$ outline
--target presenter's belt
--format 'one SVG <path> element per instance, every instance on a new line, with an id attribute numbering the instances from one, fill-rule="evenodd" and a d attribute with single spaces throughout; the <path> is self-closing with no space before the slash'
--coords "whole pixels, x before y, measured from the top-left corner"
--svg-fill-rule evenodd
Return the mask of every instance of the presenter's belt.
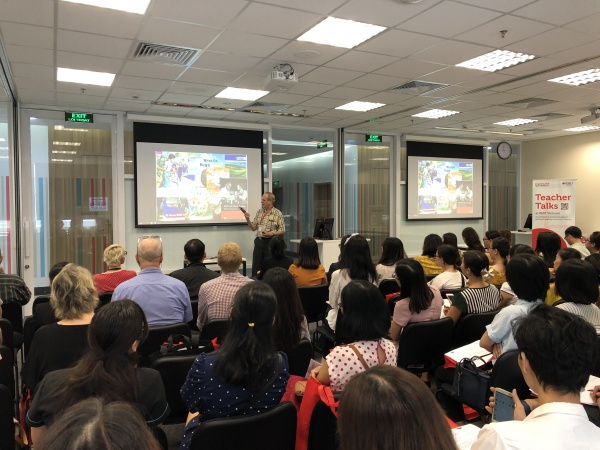
<path id="1" fill-rule="evenodd" d="M 269 240 L 273 238 L 271 237 L 262 237 L 258 236 L 255 238 L 262 240 Z"/>

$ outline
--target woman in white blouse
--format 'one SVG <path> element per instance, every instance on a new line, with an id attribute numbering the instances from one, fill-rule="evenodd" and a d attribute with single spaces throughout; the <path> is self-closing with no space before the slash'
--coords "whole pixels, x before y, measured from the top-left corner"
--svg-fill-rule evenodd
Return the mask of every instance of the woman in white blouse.
<path id="1" fill-rule="evenodd" d="M 466 285 L 466 278 L 461 272 L 457 270 L 456 265 L 459 259 L 458 248 L 445 244 L 438 247 L 436 254 L 436 264 L 443 269 L 443 272 L 430 281 L 428 285 L 435 287 L 439 290 L 458 289 L 464 288 Z"/>

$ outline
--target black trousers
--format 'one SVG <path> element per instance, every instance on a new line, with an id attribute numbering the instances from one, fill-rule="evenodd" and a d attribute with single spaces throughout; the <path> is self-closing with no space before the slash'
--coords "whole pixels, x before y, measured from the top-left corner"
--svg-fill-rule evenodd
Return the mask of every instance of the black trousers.
<path id="1" fill-rule="evenodd" d="M 269 243 L 271 239 L 263 239 L 256 237 L 254 241 L 254 247 L 252 261 L 252 277 L 255 277 L 257 273 L 260 269 L 261 264 L 264 259 L 270 256 Z"/>

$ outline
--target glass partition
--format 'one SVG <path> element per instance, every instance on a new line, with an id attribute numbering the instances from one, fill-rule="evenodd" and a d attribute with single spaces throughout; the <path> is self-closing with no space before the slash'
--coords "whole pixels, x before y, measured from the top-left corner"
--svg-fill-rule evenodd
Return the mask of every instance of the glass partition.
<path id="1" fill-rule="evenodd" d="M 11 178 L 10 180 L 9 146 L 11 142 L 11 138 L 8 127 L 12 126 L 12 115 L 11 117 L 12 106 L 8 97 L 6 97 L 4 89 L 0 88 L 0 250 L 4 258 L 2 265 L 6 273 L 17 273 L 16 268 L 13 268 L 13 257 L 12 248 L 15 243 L 11 231 L 12 227 L 10 210 L 11 206 Z"/>

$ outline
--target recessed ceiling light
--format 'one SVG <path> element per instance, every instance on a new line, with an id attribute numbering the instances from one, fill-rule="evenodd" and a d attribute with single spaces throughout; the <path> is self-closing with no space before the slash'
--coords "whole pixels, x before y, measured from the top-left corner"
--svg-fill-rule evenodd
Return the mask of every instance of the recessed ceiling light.
<path id="1" fill-rule="evenodd" d="M 67 2 L 99 7 L 140 14 L 145 14 L 145 13 L 151 0 L 62 0 Z"/>
<path id="2" fill-rule="evenodd" d="M 349 103 L 342 105 L 334 109 L 347 110 L 363 112 L 369 111 L 373 109 L 385 106 L 385 104 L 368 102 L 353 101 Z"/>
<path id="3" fill-rule="evenodd" d="M 51 162 L 73 162 L 73 159 L 51 159 Z"/>
<path id="4" fill-rule="evenodd" d="M 560 77 L 554 78 L 547 81 L 566 84 L 577 86 L 595 82 L 600 80 L 600 69 L 592 69 L 583 71 Z"/>
<path id="5" fill-rule="evenodd" d="M 253 101 L 258 99 L 264 96 L 270 92 L 268 91 L 247 89 L 228 87 L 215 96 L 217 98 L 223 98 L 241 100 Z"/>
<path id="6" fill-rule="evenodd" d="M 480 132 L 480 130 L 474 129 L 461 128 L 451 127 L 434 127 L 434 129 L 445 130 L 455 131 L 466 132 Z"/>
<path id="7" fill-rule="evenodd" d="M 0 136 L 0 142 L 6 142 L 5 138 L 1 138 Z"/>
<path id="8" fill-rule="evenodd" d="M 513 119 L 494 123 L 495 125 L 512 126 L 517 126 L 532 123 L 538 122 L 538 120 L 528 119 L 516 118 L 518 119 Z"/>
<path id="9" fill-rule="evenodd" d="M 371 158 L 368 160 L 373 161 L 389 161 L 389 158 L 379 157 L 381 158 Z"/>
<path id="10" fill-rule="evenodd" d="M 565 131 L 578 132 L 590 131 L 595 130 L 600 130 L 600 126 L 580 126 L 578 127 L 577 127 L 565 129 Z"/>
<path id="11" fill-rule="evenodd" d="M 411 115 L 414 117 L 436 119 L 445 117 L 461 113 L 458 111 L 454 111 L 437 109 L 433 109 L 428 111 L 427 111 L 417 114 Z"/>
<path id="12" fill-rule="evenodd" d="M 272 152 L 272 155 L 275 156 L 281 156 L 286 155 L 289 153 L 279 152 Z"/>
<path id="13" fill-rule="evenodd" d="M 57 81 L 103 86 L 111 86 L 115 78 L 115 74 L 109 73 L 72 69 L 57 67 Z"/>
<path id="14" fill-rule="evenodd" d="M 455 65 L 458 67 L 462 67 L 486 71 L 493 72 L 519 64 L 535 58 L 537 56 L 520 53 L 516 53 L 505 50 L 496 50 L 491 52 Z"/>
<path id="15" fill-rule="evenodd" d="M 493 134 L 506 135 L 511 135 L 524 136 L 524 133 L 505 132 L 493 131 L 482 130 L 483 133 Z"/>
<path id="16" fill-rule="evenodd" d="M 53 141 L 53 145 L 70 146 L 81 146 L 81 142 L 71 142 L 57 141 Z"/>
<path id="17" fill-rule="evenodd" d="M 59 150 L 52 150 L 52 153 L 55 154 L 72 154 L 74 155 L 78 153 L 77 151 Z"/>
<path id="18" fill-rule="evenodd" d="M 328 17 L 298 38 L 297 40 L 345 48 L 352 48 L 383 31 L 387 28 L 380 26 L 350 20 Z"/>
<path id="19" fill-rule="evenodd" d="M 65 128 L 64 126 L 60 125 L 55 125 L 54 128 L 54 130 L 58 131 L 62 131 L 81 132 L 86 132 L 90 131 L 88 129 L 74 128 Z"/>

